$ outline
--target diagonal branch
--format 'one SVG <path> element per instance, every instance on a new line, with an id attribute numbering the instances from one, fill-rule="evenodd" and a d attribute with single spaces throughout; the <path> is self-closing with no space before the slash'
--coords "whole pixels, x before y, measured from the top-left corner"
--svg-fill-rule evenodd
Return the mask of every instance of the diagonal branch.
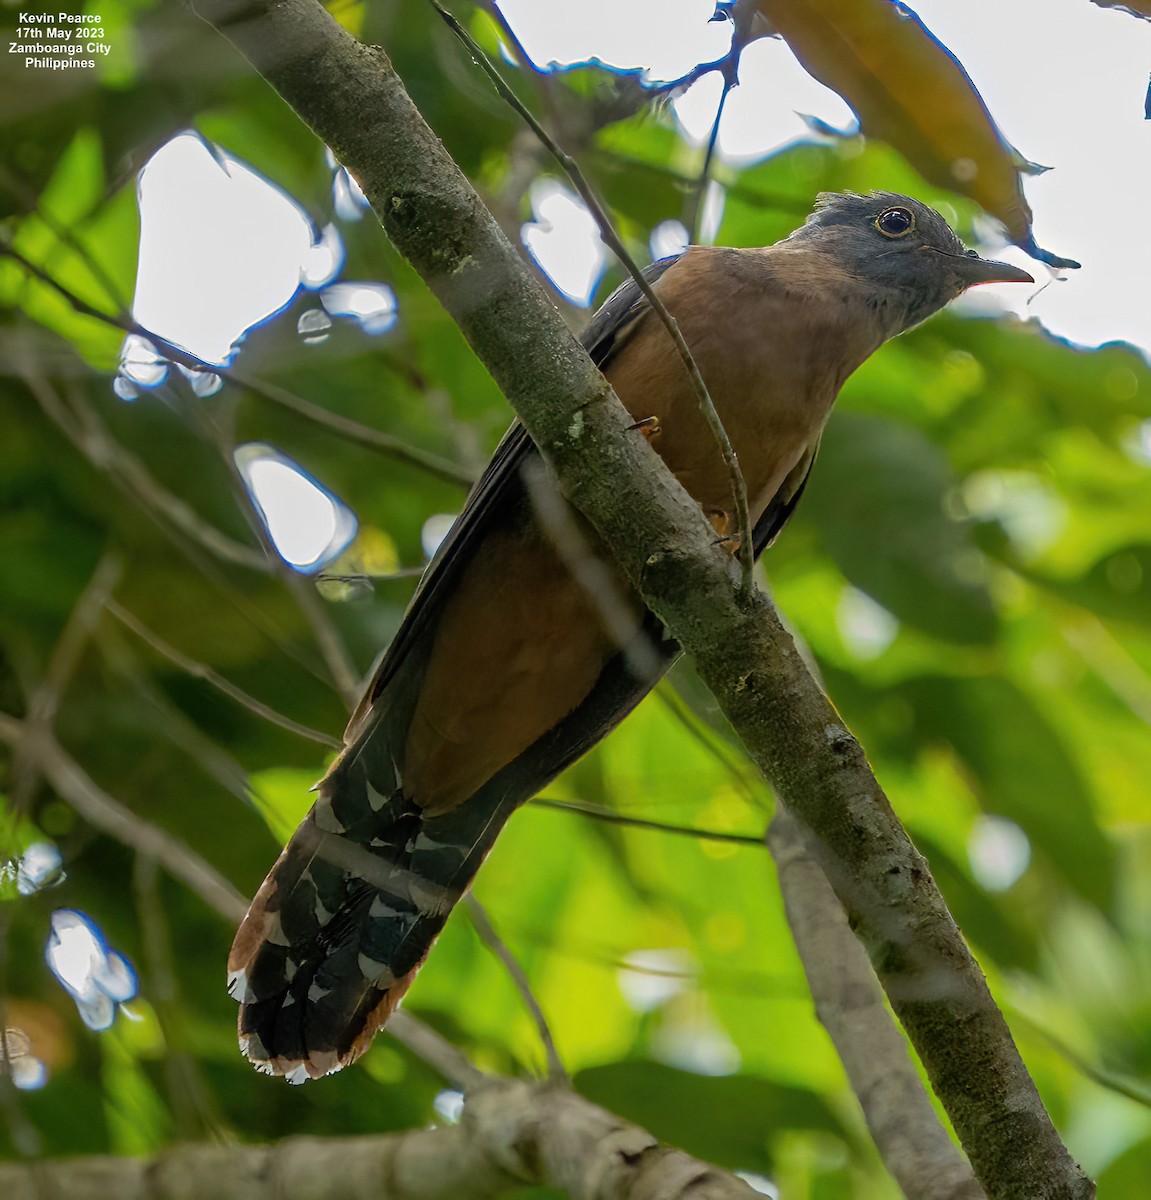
<path id="1" fill-rule="evenodd" d="M 762 836 L 704 829 L 630 816 L 591 802 L 569 799 L 559 799 L 539 796 L 530 801 L 533 806 L 573 813 L 606 823 L 655 831 L 709 841 L 747 846 L 762 849 L 764 845 Z"/>
<path id="2" fill-rule="evenodd" d="M 235 540 L 204 519 L 184 500 L 162 485 L 138 458 L 114 439 L 93 408 L 74 391 L 68 404 L 33 364 L 28 363 L 22 378 L 45 413 L 96 469 L 104 471 L 162 527 L 172 527 L 223 561 L 266 574 L 273 569 L 272 562 L 256 548 Z"/>
<path id="3" fill-rule="evenodd" d="M 712 527 L 644 440 L 628 436 L 629 417 L 412 103 L 382 50 L 361 45 L 314 0 L 196 0 L 195 9 L 222 30 L 354 174 L 394 242 L 457 321 L 557 473 L 567 495 L 595 526 L 652 609 L 685 648 L 753 757 L 805 830 L 814 854 L 844 906 L 991 1200 L 1033 1195 L 1076 1200 L 1095 1191 L 1062 1145 L 982 977 L 922 859 L 908 840 L 857 744 L 807 671 L 766 597 L 744 591 L 732 557 L 715 545 Z"/>
<path id="4" fill-rule="evenodd" d="M 298 736 L 318 743 L 332 750 L 341 750 L 343 742 L 325 733 L 311 728 L 293 720 L 243 690 L 221 675 L 207 664 L 192 658 L 172 646 L 116 601 L 110 599 L 104 602 L 106 610 L 147 645 L 189 675 L 206 682 L 253 714 Z"/>
<path id="5" fill-rule="evenodd" d="M 64 801 L 91 825 L 135 850 L 154 859 L 230 923 L 239 923 L 248 907 L 240 893 L 214 868 L 183 842 L 159 827 L 149 823 L 108 794 L 76 763 L 48 729 L 28 729 L 23 722 L 0 712 L 0 741 L 22 749 Z M 27 737 L 32 739 L 31 745 L 24 744 Z"/>
<path id="6" fill-rule="evenodd" d="M 776 864 L 788 921 L 816 1004 L 817 1015 L 835 1045 L 883 1161 L 908 1200 L 983 1200 L 985 1194 L 972 1175 L 971 1169 L 942 1126 L 907 1051 L 906 1043 L 892 1020 L 864 951 L 851 933 L 843 911 L 817 863 L 807 851 L 801 827 L 786 809 L 778 809 L 766 836 Z"/>
<path id="7" fill-rule="evenodd" d="M 506 969 L 531 1016 L 545 1050 L 548 1067 L 548 1080 L 558 1084 L 568 1084 L 568 1077 L 546 1017 L 532 989 L 526 972 L 496 931 L 484 907 L 474 895 L 470 894 L 465 898 L 468 915 L 481 941 L 490 948 Z"/>

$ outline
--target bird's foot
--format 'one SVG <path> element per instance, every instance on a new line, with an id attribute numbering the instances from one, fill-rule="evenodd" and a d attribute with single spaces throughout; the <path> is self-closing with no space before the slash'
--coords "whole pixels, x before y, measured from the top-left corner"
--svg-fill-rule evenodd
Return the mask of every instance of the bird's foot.
<path id="1" fill-rule="evenodd" d="M 731 514 L 721 510 L 706 510 L 705 515 L 718 536 L 715 544 L 722 545 L 734 555 L 738 552 L 741 543 L 741 539 Z"/>
<path id="2" fill-rule="evenodd" d="M 661 423 L 658 416 L 650 416 L 634 423 L 627 428 L 630 430 L 636 430 L 642 433 L 649 442 L 657 436 L 661 431 Z"/>

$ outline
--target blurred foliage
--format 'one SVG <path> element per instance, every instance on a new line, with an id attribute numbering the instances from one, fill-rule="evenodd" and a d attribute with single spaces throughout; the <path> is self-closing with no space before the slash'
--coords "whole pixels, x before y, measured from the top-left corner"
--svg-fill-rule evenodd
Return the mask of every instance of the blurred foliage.
<path id="1" fill-rule="evenodd" d="M 1151 370 L 1122 345 L 1086 354 L 1027 324 L 943 314 L 884 349 L 848 382 L 803 506 L 765 565 L 771 589 L 937 875 L 1008 1015 L 1053 1115 L 1108 1197 L 1137 1200 L 1151 1175 L 1151 480 L 1146 454 Z M 247 895 L 258 885 L 330 752 L 258 716 L 156 649 L 157 638 L 298 722 L 337 736 L 345 717 L 307 609 L 318 609 L 362 672 L 398 626 L 413 580 L 378 580 L 370 603 L 299 602 L 300 582 L 222 559 L 157 506 L 161 489 L 234 541 L 256 547 L 220 446 L 253 438 L 281 447 L 358 513 L 362 538 L 338 568 L 354 574 L 386 545 L 406 568 L 422 564 L 422 522 L 461 506 L 462 488 L 319 427 L 236 382 L 199 401 L 180 379 L 125 405 L 110 387 L 122 335 L 0 257 L 0 664 L 0 711 L 46 722 L 90 778 L 143 821 L 178 837 Z M 765 851 L 529 807 L 513 821 L 481 874 L 476 892 L 529 974 L 569 1068 L 586 1094 L 711 1160 L 774 1177 L 787 1200 L 894 1197 L 807 993 Z M 60 848 L 66 879 L 24 896 L 2 891 L 4 1018 L 49 1070 L 44 1087 L 9 1093 L 0 1132 L 4 1153 L 146 1152 L 173 1139 L 368 1132 L 428 1123 L 441 1082 L 385 1035 L 357 1068 L 301 1089 L 257 1076 L 238 1055 L 222 969 L 233 930 L 201 897 L 86 821 L 26 761 L 10 755 L 4 779 L 8 855 L 40 839 Z M 99 8 L 120 39 L 114 59 L 93 72 L 25 72 L 0 122 L 0 210 L 7 242 L 96 309 L 118 314 L 130 295 L 138 245 L 132 176 L 163 140 L 191 125 L 290 191 L 321 225 L 335 219 L 323 149 L 209 29 L 179 6 L 107 0 Z M 371 220 L 338 223 L 349 253 L 345 277 L 387 281 L 399 293 L 399 326 L 376 340 L 340 322 L 325 341 L 305 344 L 295 329 L 308 295 L 249 335 L 237 365 L 246 378 L 279 386 L 475 472 L 509 420 L 503 398 Z M 761 833 L 770 804 L 685 668 L 548 794 L 607 805 L 626 815 L 724 832 Z M 516 123 L 420 4 L 338 5 L 338 14 L 363 37 L 384 43 L 436 130 L 515 231 L 536 166 Z M 508 70 L 526 101 L 579 136 L 576 152 L 641 256 L 653 226 L 682 214 L 702 153 L 681 143 L 666 110 L 648 108 L 611 124 L 575 118 L 594 93 L 585 71 L 554 80 Z M 759 246 L 793 229 L 818 190 L 893 188 L 941 205 L 968 231 L 975 209 L 926 183 L 891 148 L 855 140 L 797 146 L 744 170 L 716 167 L 727 201 L 718 241 Z M 409 1004 L 488 1067 L 510 1071 L 541 1066 L 539 1039 L 505 973 L 457 913 L 410 994 Z M 50 913 L 59 906 L 85 911 L 138 969 L 142 995 L 107 1033 L 89 1032 L 43 959 Z M 1007 888 L 985 886 L 969 852 L 989 813 L 1015 821 L 1031 847 L 1030 866 Z M 99 563 L 116 565 L 114 601 L 154 634 L 151 645 L 94 600 L 89 584 Z M 476 13 L 475 34 L 492 47 L 493 28 Z M 151 485 L 124 467 L 125 455 L 146 467 Z"/>

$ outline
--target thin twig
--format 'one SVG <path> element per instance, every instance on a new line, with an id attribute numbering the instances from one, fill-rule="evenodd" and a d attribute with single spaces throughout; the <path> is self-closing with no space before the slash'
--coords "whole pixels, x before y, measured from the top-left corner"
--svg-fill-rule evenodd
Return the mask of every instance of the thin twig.
<path id="1" fill-rule="evenodd" d="M 115 600 L 110 599 L 105 602 L 105 609 L 148 645 L 188 674 L 206 682 L 254 714 L 294 734 L 338 751 L 343 745 L 341 740 L 297 722 L 274 709 L 232 683 L 209 666 L 184 654 L 165 641 Z"/>
<path id="2" fill-rule="evenodd" d="M 1013 1024 L 1021 1023 L 1029 1028 L 1034 1035 L 1046 1041 L 1053 1051 L 1093 1083 L 1146 1108 L 1151 1108 L 1151 1089 L 1147 1085 L 1095 1064 L 1029 1015 L 1016 1008 L 1011 1011 Z"/>
<path id="3" fill-rule="evenodd" d="M 105 660 L 134 690 L 140 699 L 147 720 L 193 763 L 198 770 L 221 786 L 226 792 L 250 806 L 252 802 L 247 771 L 237 760 L 221 748 L 217 741 L 207 735 L 155 685 L 141 668 L 137 657 L 120 636 L 111 636 L 100 641 L 100 652 Z"/>
<path id="4" fill-rule="evenodd" d="M 703 840 L 764 848 L 763 836 L 723 832 L 673 824 L 629 816 L 590 802 L 579 800 L 567 800 L 538 796 L 529 803 L 533 806 L 574 813 L 607 823 L 650 830 Z"/>
<path id="5" fill-rule="evenodd" d="M 89 777 L 47 729 L 29 730 L 21 721 L 0 712 L 0 739 L 15 747 L 34 733 L 33 754 L 42 773 L 61 797 L 92 826 L 141 853 L 154 857 L 174 876 L 184 883 L 207 904 L 228 921 L 238 923 L 246 912 L 247 903 L 236 889 L 213 867 L 182 841 L 147 821 L 112 797 Z"/>
<path id="6" fill-rule="evenodd" d="M 741 55 L 751 36 L 751 29 L 758 11 L 756 4 L 741 0 L 728 12 L 733 28 L 731 45 L 727 54 L 713 66 L 721 74 L 723 82 L 715 116 L 710 130 L 703 163 L 696 183 L 691 192 L 685 223 L 689 233 L 689 243 L 694 243 L 698 235 L 704 198 L 709 182 L 721 124 L 729 95 L 738 82 L 738 72 Z"/>
<path id="7" fill-rule="evenodd" d="M 723 767 L 743 792 L 743 798 L 749 806 L 761 812 L 765 807 L 763 779 L 748 768 L 746 758 L 737 757 L 737 753 L 715 728 L 695 711 L 677 689 L 676 681 L 663 680 L 654 693 L 699 745 Z"/>
<path id="8" fill-rule="evenodd" d="M 191 1051 L 179 998 L 179 986 L 174 965 L 171 934 L 160 890 L 159 865 L 153 857 L 136 854 L 133 872 L 133 894 L 148 984 L 146 991 L 156 1014 L 165 1046 L 163 1065 L 170 1108 L 173 1114 L 178 1138 L 188 1141 L 201 1140 L 207 1135 L 219 1139 L 225 1128 L 217 1103 L 199 1068 L 198 1058 Z"/>
<path id="9" fill-rule="evenodd" d="M 643 629 L 644 610 L 636 601 L 633 593 L 623 585 L 614 563 L 591 545 L 583 527 L 555 487 L 554 479 L 540 459 L 527 461 L 520 472 L 535 517 L 552 547 L 598 617 L 605 634 L 618 646 L 630 672 L 638 679 L 657 680 L 666 668 L 666 658 L 661 655 L 655 639 Z"/>
<path id="10" fill-rule="evenodd" d="M 50 730 L 66 690 L 98 620 L 103 606 L 119 578 L 122 564 L 116 555 L 105 553 L 99 561 L 88 583 L 76 602 L 56 643 L 43 677 L 28 697 L 26 709 L 26 727 Z M 35 738 L 27 738 L 18 745 L 13 756 L 12 779 L 12 800 L 17 810 L 22 809 L 34 787 L 39 774 L 37 765 L 25 752 Z"/>
<path id="11" fill-rule="evenodd" d="M 528 54 L 521 41 L 499 6 L 498 0 L 488 0 L 483 6 L 496 22 L 512 50 L 513 55 L 521 65 L 525 65 L 537 74 L 549 78 L 585 70 L 591 66 L 599 67 L 614 75 L 641 76 L 645 73 L 642 69 L 605 68 L 599 59 L 588 59 L 562 64 L 552 63 L 541 68 Z M 643 82 L 643 90 L 651 96 L 660 97 L 668 93 L 686 90 L 699 79 L 710 72 L 723 69 L 731 56 L 729 50 L 720 58 L 696 65 L 689 71 L 671 80 L 664 80 L 657 83 Z"/>
<path id="12" fill-rule="evenodd" d="M 625 971 L 657 978 L 678 979 L 707 995 L 727 994 L 759 998 L 767 997 L 810 1000 L 810 992 L 804 984 L 791 977 L 750 969 L 708 967 L 703 969 L 650 966 L 634 960 L 634 949 L 605 945 L 590 938 L 582 938 L 569 928 L 564 928 L 562 941 L 557 941 L 555 928 L 543 928 L 517 922 L 515 926 L 517 940 L 545 949 L 549 955 L 613 971 Z M 690 946 L 668 948 L 683 949 L 690 954 Z M 682 909 L 682 902 L 676 900 L 675 906 Z M 702 915 L 697 925 L 703 927 Z"/>
<path id="13" fill-rule="evenodd" d="M 340 414 L 333 413 L 304 399 L 277 385 L 261 380 L 222 364 L 208 364 L 178 345 L 162 337 L 131 318 L 112 315 L 91 304 L 11 246 L 0 240 L 0 255 L 9 257 L 37 279 L 55 291 L 78 313 L 88 316 L 124 333 L 144 339 L 166 359 L 195 373 L 216 375 L 246 390 L 256 397 L 284 408 L 353 442 L 394 457 L 452 484 L 469 487 L 476 481 L 472 473 L 446 459 Z"/>
<path id="14" fill-rule="evenodd" d="M 5 241 L 0 240 L 0 256 L 8 257 L 20 265 L 27 272 L 59 294 L 77 312 L 115 328 L 126 334 L 138 336 L 148 341 L 167 358 L 193 372 L 219 374 L 217 368 L 206 363 L 183 348 L 153 333 L 131 318 L 109 314 L 85 300 L 38 265 L 34 263 Z"/>
<path id="15" fill-rule="evenodd" d="M 522 966 L 497 933 L 480 901 L 471 893 L 464 898 L 469 917 L 479 937 L 495 954 L 504 966 L 518 991 L 535 1024 L 546 1055 L 549 1079 L 556 1082 L 568 1082 L 568 1076 L 557 1049 L 550 1027 Z"/>
<path id="16" fill-rule="evenodd" d="M 471 1063 L 465 1055 L 430 1026 L 403 1010 L 393 1012 L 385 1029 L 410 1051 L 462 1091 L 472 1089 L 489 1079 L 487 1075 Z"/>
<path id="17" fill-rule="evenodd" d="M 334 433 L 369 449 L 381 452 L 418 468 L 446 482 L 468 488 L 476 481 L 473 473 L 444 458 L 407 443 L 396 437 L 315 404 L 273 383 L 257 380 L 237 370 L 220 368 L 216 373 L 246 389 L 258 398 L 282 407 Z"/>
<path id="18" fill-rule="evenodd" d="M 84 263 L 93 278 L 103 289 L 109 301 L 115 305 L 123 307 L 123 299 L 118 285 L 109 272 L 90 249 L 76 235 L 73 229 L 65 225 L 41 206 L 42 197 L 22 179 L 0 163 L 0 181 L 15 194 L 28 206 L 29 214 L 42 222 L 62 245 L 73 251 Z"/>
<path id="19" fill-rule="evenodd" d="M 612 250 L 634 281 L 671 338 L 694 390 L 700 410 L 712 432 L 729 475 L 739 541 L 737 556 L 741 564 L 742 586 L 745 594 L 753 588 L 754 549 L 747 491 L 734 450 L 696 363 L 675 319 L 659 299 L 614 228 L 605 210 L 575 160 L 561 148 L 509 86 L 475 41 L 454 16 L 434 0 L 428 1 L 462 43 L 502 97 L 528 124 L 562 168 L 595 220 L 604 241 Z"/>
<path id="20" fill-rule="evenodd" d="M 50 384 L 28 363 L 22 373 L 25 382 L 45 413 L 96 468 L 109 474 L 156 520 L 162 518 L 221 559 L 267 575 L 272 569 L 272 563 L 255 548 L 234 540 L 206 521 L 181 498 L 162 486 L 140 461 L 111 436 L 92 408 L 73 394 L 69 408 Z"/>

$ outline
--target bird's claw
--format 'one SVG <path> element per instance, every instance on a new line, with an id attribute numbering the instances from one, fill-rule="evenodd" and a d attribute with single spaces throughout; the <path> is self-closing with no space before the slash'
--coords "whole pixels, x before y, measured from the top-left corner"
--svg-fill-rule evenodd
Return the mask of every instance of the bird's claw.
<path id="1" fill-rule="evenodd" d="M 650 441 L 661 432 L 661 423 L 659 417 L 654 415 L 637 421 L 628 427 L 629 431 L 634 430 L 641 432 L 644 437 Z"/>
<path id="2" fill-rule="evenodd" d="M 718 535 L 714 544 L 726 546 L 733 555 L 737 553 L 741 544 L 741 538 L 738 531 L 734 527 L 734 522 L 730 514 L 720 510 L 709 510 L 704 513 L 712 527 Z"/>

